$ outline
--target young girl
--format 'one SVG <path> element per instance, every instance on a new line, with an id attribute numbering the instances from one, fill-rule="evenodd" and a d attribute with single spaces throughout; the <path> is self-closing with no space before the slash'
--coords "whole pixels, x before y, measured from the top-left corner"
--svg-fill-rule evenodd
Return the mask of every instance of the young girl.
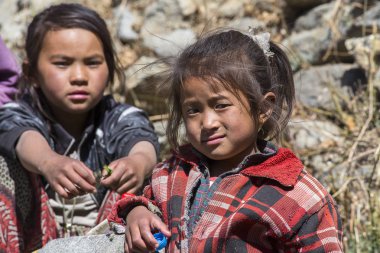
<path id="1" fill-rule="evenodd" d="M 48 8 L 35 16 L 28 28 L 26 40 L 26 59 L 23 68 L 27 81 L 21 89 L 21 96 L 17 103 L 8 103 L 0 109 L 0 149 L 1 153 L 0 206 L 0 251 L 13 252 L 29 252 L 40 247 L 53 238 L 72 235 L 82 234 L 105 218 L 121 193 L 128 192 L 135 193 L 142 187 L 144 180 L 150 176 L 157 157 L 158 144 L 154 129 L 143 111 L 130 105 L 116 103 L 112 96 L 103 96 L 105 90 L 111 86 L 117 75 L 122 82 L 122 75 L 105 22 L 96 12 L 78 4 L 60 4 Z M 108 164 L 107 170 L 102 172 L 102 168 Z"/>
<path id="2" fill-rule="evenodd" d="M 334 201 L 324 187 L 305 170 L 301 162 L 290 150 L 277 147 L 267 140 L 278 136 L 290 117 L 294 100 L 294 89 L 291 69 L 285 53 L 269 40 L 269 33 L 255 34 L 231 30 L 212 33 L 202 38 L 182 52 L 173 65 L 170 74 L 170 115 L 167 134 L 175 151 L 172 157 L 161 163 L 154 169 L 151 184 L 145 188 L 143 196 L 128 196 L 117 203 L 108 219 L 112 225 L 125 224 L 125 252 L 144 252 L 153 250 L 158 244 L 152 234 L 159 231 L 168 237 L 167 252 L 342 252 L 342 226 Z M 182 122 L 185 126 L 188 145 L 179 146 L 179 129 Z"/>

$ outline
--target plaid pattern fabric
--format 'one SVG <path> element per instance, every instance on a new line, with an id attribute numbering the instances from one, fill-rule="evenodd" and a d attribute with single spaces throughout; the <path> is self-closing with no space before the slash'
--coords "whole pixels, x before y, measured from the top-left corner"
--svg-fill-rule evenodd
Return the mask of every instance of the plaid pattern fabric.
<path id="1" fill-rule="evenodd" d="M 302 163 L 290 150 L 282 148 L 266 156 L 256 154 L 249 157 L 242 163 L 242 167 L 235 171 L 218 178 L 209 189 L 200 189 L 204 183 L 205 175 L 200 168 L 200 160 L 189 148 L 158 165 L 154 171 L 151 184 L 144 191 L 144 196 L 128 198 L 119 201 L 111 214 L 108 218 L 115 220 L 115 216 L 125 217 L 125 210 L 139 203 L 148 207 L 148 203 L 155 203 L 161 210 L 163 219 L 169 227 L 172 234 L 167 247 L 167 252 L 320 252 L 343 252 L 342 241 L 342 224 L 333 199 L 319 182 L 304 170 Z"/>

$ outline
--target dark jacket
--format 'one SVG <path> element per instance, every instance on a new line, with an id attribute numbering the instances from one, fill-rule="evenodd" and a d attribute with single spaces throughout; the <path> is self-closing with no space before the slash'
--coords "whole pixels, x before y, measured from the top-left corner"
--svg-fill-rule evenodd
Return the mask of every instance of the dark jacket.
<path id="1" fill-rule="evenodd" d="M 153 128 L 144 111 L 128 104 L 119 104 L 110 96 L 105 96 L 92 112 L 88 120 L 86 128 L 77 146 L 75 140 L 60 124 L 51 122 L 32 106 L 30 96 L 24 96 L 20 101 L 9 103 L 0 108 L 0 154 L 12 159 L 16 159 L 15 148 L 16 143 L 21 134 L 28 130 L 36 130 L 42 134 L 49 143 L 53 150 L 59 154 L 64 155 L 71 154 L 74 150 L 73 146 L 75 146 L 81 161 L 85 163 L 89 168 L 95 172 L 101 170 L 103 166 L 117 159 L 127 155 L 136 143 L 142 141 L 147 141 L 153 144 L 158 155 L 159 143 Z M 98 194 L 97 199 L 100 204 L 106 192 L 105 189 L 98 189 Z"/>
<path id="2" fill-rule="evenodd" d="M 64 155 L 68 155 L 76 151 L 81 161 L 95 172 L 101 170 L 104 164 L 108 164 L 112 161 L 127 155 L 132 147 L 139 141 L 147 141 L 152 143 L 158 153 L 158 142 L 153 127 L 143 111 L 130 105 L 116 103 L 112 96 L 105 96 L 92 112 L 89 118 L 82 138 L 76 144 L 73 137 L 68 134 L 59 123 L 51 122 L 33 107 L 29 96 L 24 96 L 20 101 L 8 103 L 0 108 L 0 218 L 0 234 L 6 240 L 0 240 L 0 252 L 29 252 L 42 247 L 49 241 L 60 236 L 55 219 L 55 215 L 48 204 L 48 196 L 50 189 L 43 177 L 22 168 L 17 160 L 15 152 L 15 145 L 21 134 L 27 130 L 36 130 L 42 134 L 57 153 Z M 105 219 L 114 203 L 121 197 L 117 194 L 107 189 L 103 186 L 98 186 L 96 196 L 98 207 L 98 215 L 96 224 Z"/>

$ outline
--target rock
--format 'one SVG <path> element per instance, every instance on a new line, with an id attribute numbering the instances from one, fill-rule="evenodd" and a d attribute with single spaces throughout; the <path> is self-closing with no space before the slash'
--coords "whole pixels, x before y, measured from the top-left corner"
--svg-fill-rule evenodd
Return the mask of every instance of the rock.
<path id="1" fill-rule="evenodd" d="M 372 35 L 364 37 L 358 38 L 346 39 L 345 43 L 347 50 L 354 56 L 357 63 L 364 69 L 369 69 L 371 63 L 378 63 L 376 58 L 380 53 L 380 35 L 379 34 L 375 35 Z"/>
<path id="2" fill-rule="evenodd" d="M 56 239 L 49 242 L 43 248 L 38 250 L 38 253 L 65 253 L 69 252 L 82 253 L 124 253 L 124 234 L 117 235 L 115 234 L 111 234 L 107 235 L 105 234 L 103 235 L 79 236 L 73 237 Z"/>
<path id="3" fill-rule="evenodd" d="M 152 30 L 152 27 L 160 28 L 164 29 L 164 31 L 168 29 L 178 25 L 182 23 L 182 11 L 177 1 L 169 0 L 158 0 L 155 1 L 145 9 L 144 15 L 145 21 L 145 25 L 144 23 L 145 28 L 151 32 L 157 32 L 154 30 Z M 166 21 L 170 20 L 170 22 Z"/>
<path id="4" fill-rule="evenodd" d="M 328 2 L 331 0 L 285 0 L 286 3 L 290 6 L 294 8 L 305 10 L 305 9 L 309 9 L 318 5 L 320 5 Z"/>
<path id="5" fill-rule="evenodd" d="M 143 56 L 138 60 L 131 66 L 129 67 L 125 73 L 126 77 L 126 86 L 127 90 L 130 90 L 135 88 L 136 87 L 147 78 L 162 71 L 162 70 L 159 65 L 155 64 L 150 66 L 147 66 L 157 60 L 157 58 Z"/>
<path id="6" fill-rule="evenodd" d="M 235 17 L 241 17 L 243 14 L 243 9 L 244 11 L 243 5 L 243 1 L 232 0 L 228 0 L 222 4 L 218 10 L 218 12 L 219 16 L 224 17 L 230 18 Z"/>
<path id="7" fill-rule="evenodd" d="M 340 135 L 340 128 L 334 124 L 330 122 L 326 121 L 312 120 L 307 120 L 299 118 L 293 118 L 289 124 L 289 135 L 294 141 L 294 148 L 297 153 L 304 150 L 314 150 L 318 148 L 338 145 L 343 139 Z"/>
<path id="8" fill-rule="evenodd" d="M 307 13 L 306 14 L 299 17 L 295 22 L 294 28 L 293 32 L 299 32 L 301 31 L 314 29 L 317 27 L 324 27 L 327 23 L 326 17 L 330 15 L 327 15 L 332 12 L 335 2 L 331 2 L 329 3 L 320 5 L 312 9 Z"/>
<path id="9" fill-rule="evenodd" d="M 328 48 L 331 42 L 331 34 L 330 30 L 323 27 L 320 27 L 315 29 L 302 31 L 298 33 L 292 33 L 289 37 L 285 39 L 282 43 L 285 47 L 291 50 L 289 57 L 293 70 L 295 71 L 302 67 L 309 65 L 315 65 L 321 63 L 322 61 L 321 57 Z"/>
<path id="10" fill-rule="evenodd" d="M 123 8 L 119 16 L 118 25 L 118 29 L 117 31 L 119 39 L 124 43 L 125 43 L 138 40 L 139 35 L 133 30 L 133 26 L 135 22 L 135 20 L 134 16 L 128 8 Z"/>
<path id="11" fill-rule="evenodd" d="M 351 22 L 350 25 L 351 25 L 347 30 L 347 36 L 350 37 L 359 37 L 372 34 L 374 30 L 379 31 L 380 29 L 380 2 L 377 2 L 376 4 L 363 14 L 360 16 L 356 18 L 355 22 Z"/>
<path id="12" fill-rule="evenodd" d="M 9 20 L 12 20 L 17 9 L 17 1 L 13 1 L 1 0 L 0 3 L 0 10 L 8 10 L 6 11 L 2 11 L 0 17 L 0 23 L 1 29 L 4 29 L 6 26 L 4 24 L 8 23 Z M 4 37 L 2 31 L 2 37 Z"/>
<path id="13" fill-rule="evenodd" d="M 258 20 L 254 18 L 245 17 L 243 18 L 235 19 L 230 22 L 228 26 L 233 28 L 238 29 L 242 31 L 248 31 L 249 27 L 252 27 L 260 29 L 260 28 L 264 29 L 266 26 L 264 22 L 260 20 Z"/>
<path id="14" fill-rule="evenodd" d="M 197 7 L 193 0 L 177 0 L 183 16 L 188 16 L 195 13 L 197 9 Z"/>
<path id="15" fill-rule="evenodd" d="M 188 29 L 178 29 L 166 34 L 153 34 L 149 36 L 145 36 L 143 41 L 144 45 L 152 50 L 159 56 L 164 57 L 175 56 L 180 51 L 188 45 L 194 42 L 196 38 L 196 36 L 192 30 Z"/>
<path id="16" fill-rule="evenodd" d="M 361 84 L 366 84 L 365 72 L 356 65 L 348 64 L 329 64 L 324 66 L 313 67 L 297 72 L 294 77 L 297 100 L 304 105 L 311 107 L 329 109 L 334 109 L 334 104 L 332 98 L 332 94 L 337 94 L 348 98 L 353 95 Z"/>

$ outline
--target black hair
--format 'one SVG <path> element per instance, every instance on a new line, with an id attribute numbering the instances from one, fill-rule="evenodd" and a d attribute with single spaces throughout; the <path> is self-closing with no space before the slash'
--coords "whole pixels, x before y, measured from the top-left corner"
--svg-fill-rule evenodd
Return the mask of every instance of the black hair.
<path id="1" fill-rule="evenodd" d="M 82 5 L 73 3 L 68 4 L 64 3 L 63 4 L 53 5 L 45 9 L 35 16 L 29 25 L 27 31 L 25 46 L 27 60 L 23 66 L 23 72 L 25 80 L 21 89 L 21 94 L 30 92 L 34 101 L 42 111 L 40 97 L 43 94 L 36 92 L 32 86 L 32 82 L 37 80 L 38 68 L 37 70 L 39 56 L 46 33 L 53 30 L 80 28 L 94 33 L 101 41 L 105 58 L 109 72 L 109 76 L 110 92 L 115 78 L 116 74 L 122 86 L 125 78 L 119 61 L 115 52 L 110 33 L 104 20 L 97 12 Z"/>
<path id="2" fill-rule="evenodd" d="M 289 61 L 284 51 L 279 46 L 268 40 L 270 53 L 266 54 L 257 42 L 252 38 L 251 34 L 235 30 L 228 30 L 224 29 L 205 34 L 193 44 L 184 49 L 172 63 L 166 84 L 169 95 L 169 117 L 166 132 L 169 142 L 174 149 L 179 148 L 179 130 L 182 122 L 181 101 L 181 95 L 182 87 L 186 80 L 193 77 L 205 80 L 212 85 L 221 85 L 238 97 L 240 92 L 247 98 L 250 108 L 248 108 L 256 125 L 257 132 L 256 137 L 262 139 L 278 138 L 281 132 L 287 124 L 292 112 L 295 95 L 293 75 Z M 261 113 L 267 111 L 268 107 L 272 109 L 272 113 L 260 130 L 258 118 Z M 273 92 L 277 98 L 272 102 L 263 99 L 268 92 Z"/>

